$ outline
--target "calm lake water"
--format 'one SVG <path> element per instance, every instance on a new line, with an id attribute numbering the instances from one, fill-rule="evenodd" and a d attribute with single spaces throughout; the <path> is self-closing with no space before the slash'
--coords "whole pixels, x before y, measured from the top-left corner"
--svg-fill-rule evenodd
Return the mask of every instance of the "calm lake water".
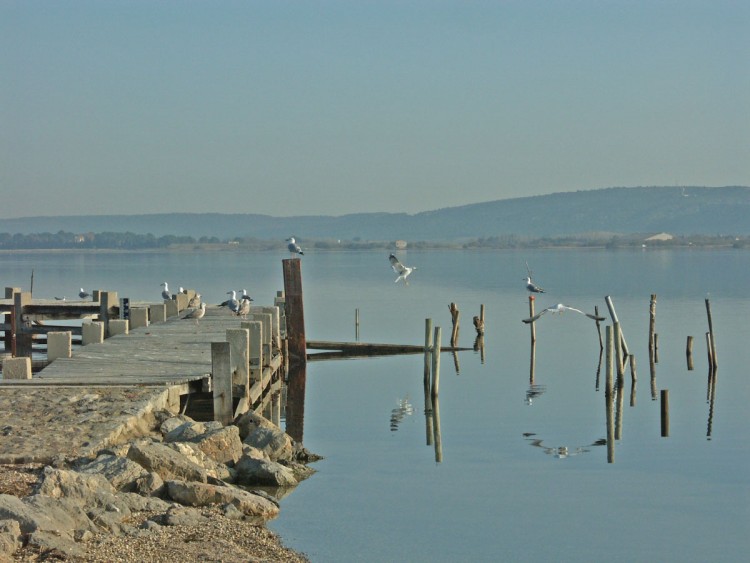
<path id="1" fill-rule="evenodd" d="M 422 344 L 426 317 L 442 328 L 445 344 L 451 331 L 449 303 L 459 305 L 462 328 L 458 345 L 472 347 L 475 335 L 470 319 L 486 306 L 484 351 L 442 355 L 439 405 L 440 457 L 431 430 L 437 420 L 425 414 L 422 355 L 311 362 L 307 368 L 304 445 L 326 458 L 314 465 L 318 472 L 283 499 L 281 516 L 269 524 L 289 546 L 308 554 L 313 561 L 745 561 L 750 543 L 750 442 L 748 435 L 749 376 L 750 255 L 747 251 L 641 250 L 409 251 L 400 254 L 404 262 L 418 267 L 407 286 L 395 283 L 385 252 L 307 253 L 301 261 L 308 340 L 355 341 L 355 311 L 359 309 L 359 341 Z M 1 284 L 27 288 L 33 268 L 35 297 L 74 296 L 79 288 L 113 290 L 134 300 L 159 301 L 160 282 L 197 289 L 208 302 L 222 302 L 228 290 L 246 288 L 259 304 L 269 304 L 283 284 L 280 253 L 226 253 L 172 254 L 0 254 Z M 529 315 L 524 282 L 527 261 L 547 293 L 537 298 L 536 310 L 559 303 L 606 315 L 605 295 L 613 298 L 627 344 L 636 358 L 638 381 L 634 392 L 627 372 L 613 462 L 608 462 L 604 364 L 599 372 L 599 340 L 594 322 L 576 313 L 543 316 L 538 322 L 533 382 L 531 376 L 529 327 L 520 321 Z M 711 398 L 705 338 L 708 328 L 705 299 L 711 304 L 719 365 Z M 649 300 L 657 293 L 656 330 L 659 336 L 659 359 L 652 382 L 648 360 Z M 662 389 L 669 390 L 670 436 L 661 437 L 659 396 Z M 693 335 L 694 370 L 687 370 L 686 338 Z"/>

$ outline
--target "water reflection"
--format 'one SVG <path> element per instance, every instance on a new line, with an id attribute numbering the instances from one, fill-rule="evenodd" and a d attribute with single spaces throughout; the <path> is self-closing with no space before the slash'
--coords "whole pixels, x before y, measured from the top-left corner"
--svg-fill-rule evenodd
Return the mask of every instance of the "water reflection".
<path id="1" fill-rule="evenodd" d="M 605 444 L 605 440 L 598 440 L 589 445 L 572 447 L 564 446 L 552 446 L 552 447 L 544 445 L 543 440 L 535 437 L 536 433 L 524 433 L 523 436 L 528 441 L 531 446 L 540 448 L 545 454 L 550 455 L 557 459 L 562 459 L 589 452 L 591 447 L 597 446 L 601 446 Z"/>
<path id="2" fill-rule="evenodd" d="M 405 417 L 410 416 L 414 413 L 414 407 L 409 401 L 408 394 L 406 397 L 397 401 L 397 407 L 391 411 L 390 422 L 390 429 L 393 433 L 398 430 L 399 425 Z"/>
<path id="3" fill-rule="evenodd" d="M 525 401 L 527 405 L 531 406 L 534 399 L 544 394 L 546 390 L 546 386 L 537 384 L 535 380 L 535 367 L 536 345 L 536 340 L 532 338 L 530 349 L 529 387 L 526 391 L 525 396 Z"/>
<path id="4" fill-rule="evenodd" d="M 715 400 L 715 395 L 717 376 L 717 370 L 709 363 L 708 383 L 707 388 L 707 393 L 709 408 L 707 427 L 707 440 L 711 440 Z"/>

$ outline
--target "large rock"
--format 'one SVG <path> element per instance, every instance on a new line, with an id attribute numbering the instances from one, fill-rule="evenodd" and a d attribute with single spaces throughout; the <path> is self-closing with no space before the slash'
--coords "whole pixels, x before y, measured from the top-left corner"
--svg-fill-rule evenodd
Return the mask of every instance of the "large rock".
<path id="1" fill-rule="evenodd" d="M 246 515 L 269 519 L 276 517 L 279 512 L 278 505 L 263 497 L 238 488 L 225 486 L 217 486 L 193 482 L 189 483 L 182 481 L 167 481 L 168 495 L 175 501 L 188 506 L 204 506 L 214 504 L 231 504 Z"/>
<path id="2" fill-rule="evenodd" d="M 201 482 L 205 483 L 207 479 L 206 469 L 196 464 L 166 445 L 157 443 L 142 443 L 132 445 L 128 452 L 128 458 L 136 462 L 149 471 L 159 474 L 165 481 L 175 479 Z"/>
<path id="3" fill-rule="evenodd" d="M 269 428 L 277 428 L 271 421 L 252 411 L 248 411 L 240 416 L 234 423 L 238 428 L 240 433 L 240 438 L 244 441 L 249 434 L 258 428 L 262 427 Z"/>
<path id="4" fill-rule="evenodd" d="M 273 461 L 278 461 L 280 460 L 289 461 L 293 459 L 294 448 L 292 438 L 277 427 L 273 425 L 269 427 L 265 426 L 258 426 L 247 435 L 243 441 L 244 444 L 254 447 L 262 451 Z"/>
<path id="5" fill-rule="evenodd" d="M 226 464 L 233 464 L 241 458 L 242 454 L 242 443 L 240 439 L 239 429 L 235 426 L 227 426 L 218 429 L 209 431 L 204 434 L 188 440 L 193 443 L 204 453 L 216 462 Z"/>
<path id="6" fill-rule="evenodd" d="M 99 456 L 92 462 L 78 468 L 78 471 L 87 474 L 99 474 L 104 476 L 116 490 L 131 492 L 136 490 L 138 480 L 149 475 L 149 472 L 137 463 L 125 457 L 119 457 L 104 454 Z"/>
<path id="7" fill-rule="evenodd" d="M 206 433 L 207 430 L 205 424 L 201 422 L 191 420 L 185 421 L 165 433 L 164 434 L 163 430 L 171 427 L 170 421 L 175 420 L 176 419 L 169 419 L 162 424 L 162 430 L 164 437 L 164 442 L 183 442 L 191 440 Z"/>
<path id="8" fill-rule="evenodd" d="M 54 499 L 40 495 L 33 495 L 22 500 L 14 496 L 8 495 L 0 495 L 0 520 L 10 519 L 17 522 L 23 535 L 39 530 L 65 533 L 70 536 L 74 530 L 82 529 L 89 530 L 94 530 L 95 528 L 82 508 L 78 503 L 67 499 Z"/>
<path id="9" fill-rule="evenodd" d="M 8 519 L 6 520 L 0 520 L 0 561 L 10 560 L 13 554 L 22 547 L 22 538 L 21 531 L 18 521 Z"/>
<path id="10" fill-rule="evenodd" d="M 43 472 L 41 481 L 37 488 L 35 493 L 54 498 L 71 498 L 79 500 L 85 505 L 89 500 L 97 498 L 103 492 L 114 493 L 115 489 L 103 475 L 82 473 L 46 466 Z"/>
<path id="11" fill-rule="evenodd" d="M 221 463 L 215 461 L 200 450 L 197 444 L 186 442 L 175 442 L 167 445 L 192 462 L 206 470 L 207 477 L 211 477 L 229 482 L 233 481 L 234 477 L 233 470 Z"/>
<path id="12" fill-rule="evenodd" d="M 244 457 L 237 463 L 236 468 L 235 484 L 250 485 L 250 486 L 263 485 L 287 487 L 296 486 L 298 482 L 292 470 L 278 463 L 268 460 L 252 458 L 253 457 Z"/>

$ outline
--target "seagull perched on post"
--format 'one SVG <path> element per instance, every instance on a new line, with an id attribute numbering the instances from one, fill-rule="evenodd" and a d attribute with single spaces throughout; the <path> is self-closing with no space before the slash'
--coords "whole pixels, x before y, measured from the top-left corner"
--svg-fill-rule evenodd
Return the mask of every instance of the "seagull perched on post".
<path id="1" fill-rule="evenodd" d="M 392 268 L 394 272 L 398 274 L 398 276 L 394 282 L 395 283 L 403 279 L 405 284 L 408 284 L 407 279 L 412 272 L 418 268 L 414 267 L 408 267 L 402 264 L 394 254 L 390 254 L 389 259 Z"/>
<path id="2" fill-rule="evenodd" d="M 544 289 L 532 282 L 532 272 L 529 267 L 528 262 L 526 262 L 527 276 L 525 279 L 526 283 L 526 288 L 529 292 L 534 293 L 545 293 Z"/>
<path id="3" fill-rule="evenodd" d="M 288 242 L 287 248 L 292 255 L 296 254 L 305 255 L 301 248 L 296 242 L 293 236 L 285 240 Z"/>
<path id="4" fill-rule="evenodd" d="M 82 288 L 80 288 L 79 294 L 78 294 L 80 299 L 84 299 L 90 297 L 91 295 L 91 294 L 87 292 Z"/>
<path id="5" fill-rule="evenodd" d="M 162 298 L 166 300 L 167 300 L 171 299 L 171 295 L 168 287 L 168 283 L 166 281 L 161 284 L 164 288 L 161 293 Z"/>
<path id="6" fill-rule="evenodd" d="M 237 313 L 239 308 L 239 303 L 236 297 L 236 291 L 233 290 L 226 293 L 232 296 L 226 301 L 221 304 L 223 306 L 227 306 L 233 313 Z"/>
<path id="7" fill-rule="evenodd" d="M 239 306 L 236 314 L 240 316 L 244 319 L 246 318 L 250 311 L 251 306 L 250 304 L 253 300 L 248 294 L 244 294 L 239 302 Z"/>
<path id="8" fill-rule="evenodd" d="M 532 317 L 526 319 L 522 319 L 522 322 L 529 324 L 539 319 L 543 315 L 548 312 L 560 314 L 566 311 L 572 311 L 583 315 L 593 320 L 600 321 L 604 321 L 605 317 L 599 317 L 595 315 L 589 314 L 575 308 L 566 306 L 562 304 L 557 304 L 556 306 L 548 307 L 544 309 Z"/>

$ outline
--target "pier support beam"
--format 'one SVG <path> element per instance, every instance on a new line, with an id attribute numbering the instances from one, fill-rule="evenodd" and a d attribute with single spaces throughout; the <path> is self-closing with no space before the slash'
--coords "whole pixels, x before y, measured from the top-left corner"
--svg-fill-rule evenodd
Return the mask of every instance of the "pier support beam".
<path id="1" fill-rule="evenodd" d="M 295 258 L 282 260 L 285 298 L 285 313 L 287 324 L 288 351 L 290 364 L 303 364 L 307 362 L 306 343 L 301 272 L 301 259 Z"/>
<path id="2" fill-rule="evenodd" d="M 226 425 L 231 423 L 233 416 L 232 385 L 231 353 L 230 342 L 212 342 L 211 347 L 213 391 L 213 401 L 214 419 Z"/>

